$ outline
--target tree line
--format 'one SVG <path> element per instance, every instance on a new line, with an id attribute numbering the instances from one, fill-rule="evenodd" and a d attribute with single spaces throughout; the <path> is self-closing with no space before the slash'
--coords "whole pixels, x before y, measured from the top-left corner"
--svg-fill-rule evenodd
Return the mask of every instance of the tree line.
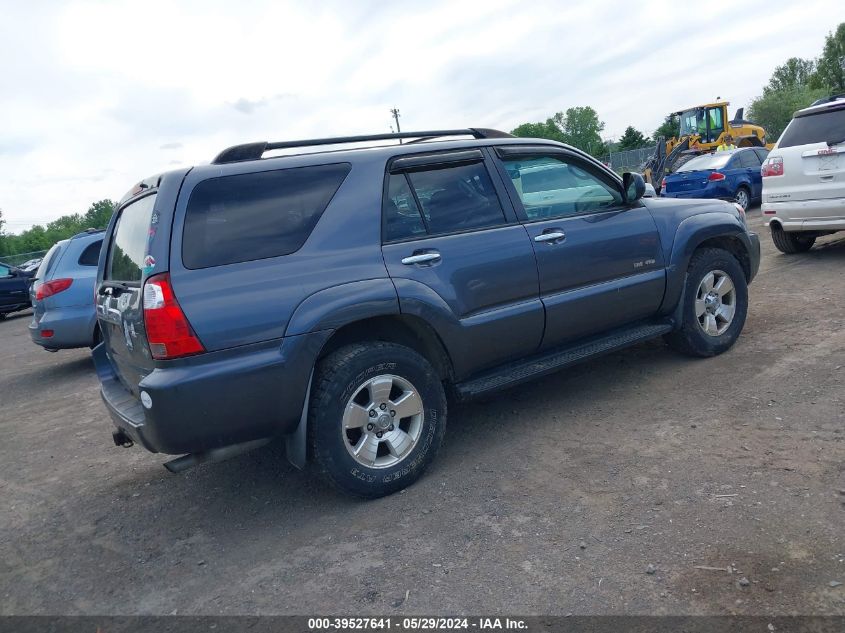
<path id="1" fill-rule="evenodd" d="M 749 104 L 748 115 L 751 120 L 764 128 L 770 141 L 777 139 L 791 119 L 793 113 L 826 96 L 845 93 L 845 23 L 841 23 L 834 31 L 828 34 L 820 56 L 814 60 L 791 57 L 776 68 L 761 94 Z M 647 147 L 655 144 L 659 138 L 670 138 L 679 134 L 679 117 L 669 114 L 650 137 L 629 125 L 617 142 L 607 142 L 600 137 L 605 125 L 591 106 L 580 106 L 558 112 L 544 122 L 520 124 L 510 132 L 515 136 L 551 139 L 569 144 L 597 158 L 616 152 Z"/>
<path id="2" fill-rule="evenodd" d="M 89 228 L 101 229 L 106 227 L 114 211 L 116 203 L 108 199 L 104 199 L 92 204 L 85 213 L 78 213 L 62 216 L 44 226 L 36 225 L 18 234 L 5 233 L 1 209 L 0 211 L 0 261 L 4 257 L 20 254 L 47 250 L 58 241 L 68 238 Z"/>

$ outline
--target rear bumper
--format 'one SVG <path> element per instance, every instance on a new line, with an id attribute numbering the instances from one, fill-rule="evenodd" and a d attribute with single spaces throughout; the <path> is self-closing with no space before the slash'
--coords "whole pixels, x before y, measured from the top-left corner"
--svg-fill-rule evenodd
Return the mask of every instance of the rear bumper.
<path id="1" fill-rule="evenodd" d="M 833 199 L 774 202 L 763 202 L 761 209 L 767 227 L 774 219 L 786 231 L 834 231 L 845 230 L 845 198 L 833 198 Z"/>
<path id="2" fill-rule="evenodd" d="M 42 347 L 54 349 L 66 349 L 92 346 L 96 319 L 93 303 L 89 306 L 61 307 L 46 311 L 40 315 L 34 314 L 33 318 L 28 327 L 32 341 Z M 41 337 L 41 330 L 53 330 L 53 336 L 48 338 Z"/>
<path id="3" fill-rule="evenodd" d="M 114 424 L 137 443 L 152 452 L 171 454 L 195 453 L 256 439 L 291 433 L 299 422 L 310 375 L 315 359 L 331 331 L 324 331 L 204 354 L 163 364 L 141 380 L 135 393 L 131 393 L 117 377 L 104 344 L 98 345 L 92 353 L 101 384 L 101 395 Z M 147 393 L 149 406 L 144 406 L 139 398 L 142 392 Z"/>

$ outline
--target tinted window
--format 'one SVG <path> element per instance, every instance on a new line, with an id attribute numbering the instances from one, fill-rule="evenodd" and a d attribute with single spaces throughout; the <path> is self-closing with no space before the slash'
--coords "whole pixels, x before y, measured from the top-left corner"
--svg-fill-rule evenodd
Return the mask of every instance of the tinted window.
<path id="1" fill-rule="evenodd" d="M 780 148 L 831 141 L 838 142 L 845 140 L 845 109 L 830 110 L 810 115 L 794 118 L 782 134 L 778 144 Z"/>
<path id="2" fill-rule="evenodd" d="M 45 279 L 50 273 L 55 264 L 58 259 L 62 244 L 67 242 L 60 242 L 53 245 L 43 258 L 38 268 L 34 277 L 36 279 Z"/>
<path id="3" fill-rule="evenodd" d="M 738 156 L 738 166 L 744 168 L 759 168 L 761 164 L 759 159 L 754 151 L 750 150 L 740 152 Z"/>
<path id="4" fill-rule="evenodd" d="M 426 231 L 419 209 L 410 188 L 405 174 L 392 174 L 389 179 L 387 196 L 384 201 L 383 211 L 384 217 L 384 242 L 395 241 L 425 235 Z"/>
<path id="5" fill-rule="evenodd" d="M 733 155 L 733 153 L 725 152 L 717 152 L 715 153 L 696 157 L 688 161 L 677 170 L 678 173 L 699 170 L 712 170 L 724 168 Z"/>
<path id="6" fill-rule="evenodd" d="M 501 225 L 505 223 L 505 216 L 489 175 L 482 162 L 408 173 L 407 176 L 421 205 L 425 224 L 429 234 L 434 235 Z"/>
<path id="7" fill-rule="evenodd" d="M 758 155 L 758 159 L 760 160 L 761 164 L 767 157 L 769 152 L 770 151 L 764 148 L 754 148 L 754 152 Z"/>
<path id="8" fill-rule="evenodd" d="M 156 195 L 152 194 L 145 197 L 129 205 L 122 210 L 115 226 L 110 248 L 109 257 L 106 268 L 106 278 L 114 280 L 127 281 L 140 281 L 142 276 L 142 267 L 148 241 L 151 221 Z"/>
<path id="9" fill-rule="evenodd" d="M 207 180 L 197 185 L 191 194 L 186 213 L 182 251 L 184 265 L 191 270 L 291 254 L 303 245 L 350 169 L 349 164 L 336 164 L 229 176 Z"/>
<path id="10" fill-rule="evenodd" d="M 503 161 L 506 169 L 522 202 L 529 220 L 552 218 L 597 211 L 619 205 L 623 202 L 621 192 L 615 187 L 577 162 L 569 162 L 565 159 L 557 157 L 535 157 L 529 158 L 507 159 Z"/>
<path id="11" fill-rule="evenodd" d="M 79 257 L 78 264 L 84 266 L 97 266 L 99 258 L 100 251 L 102 244 L 102 240 L 97 241 L 92 243 L 85 248 Z"/>

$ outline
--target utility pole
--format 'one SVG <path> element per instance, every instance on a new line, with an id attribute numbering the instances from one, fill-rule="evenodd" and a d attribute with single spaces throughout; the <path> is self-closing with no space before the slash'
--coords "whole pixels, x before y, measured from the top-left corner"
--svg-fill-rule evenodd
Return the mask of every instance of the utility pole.
<path id="1" fill-rule="evenodd" d="M 390 111 L 395 121 L 397 133 L 401 133 L 401 130 L 399 122 L 400 113 L 398 108 L 394 107 Z M 400 138 L 400 145 L 402 141 Z"/>

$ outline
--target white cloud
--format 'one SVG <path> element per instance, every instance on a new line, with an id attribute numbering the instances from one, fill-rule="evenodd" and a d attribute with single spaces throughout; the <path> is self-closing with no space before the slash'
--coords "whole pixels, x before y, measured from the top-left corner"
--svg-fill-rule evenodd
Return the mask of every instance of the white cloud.
<path id="1" fill-rule="evenodd" d="M 135 181 L 158 171 L 209 160 L 222 148 L 240 142 L 387 131 L 391 123 L 389 107 L 400 107 L 402 129 L 480 126 L 507 129 L 576 105 L 593 105 L 607 125 L 605 135 L 618 137 L 629 123 L 650 134 L 668 112 L 721 96 L 736 106 L 748 105 L 776 66 L 791 56 L 814 57 L 820 52 L 825 34 L 845 18 L 845 8 L 836 15 L 830 2 L 751 1 L 738 5 L 655 1 L 643 3 L 488 0 L 454 2 L 256 2 L 80 1 L 29 3 L 3 1 L 0 31 L 0 205 L 12 231 L 86 209 L 93 200 L 120 197 Z"/>

